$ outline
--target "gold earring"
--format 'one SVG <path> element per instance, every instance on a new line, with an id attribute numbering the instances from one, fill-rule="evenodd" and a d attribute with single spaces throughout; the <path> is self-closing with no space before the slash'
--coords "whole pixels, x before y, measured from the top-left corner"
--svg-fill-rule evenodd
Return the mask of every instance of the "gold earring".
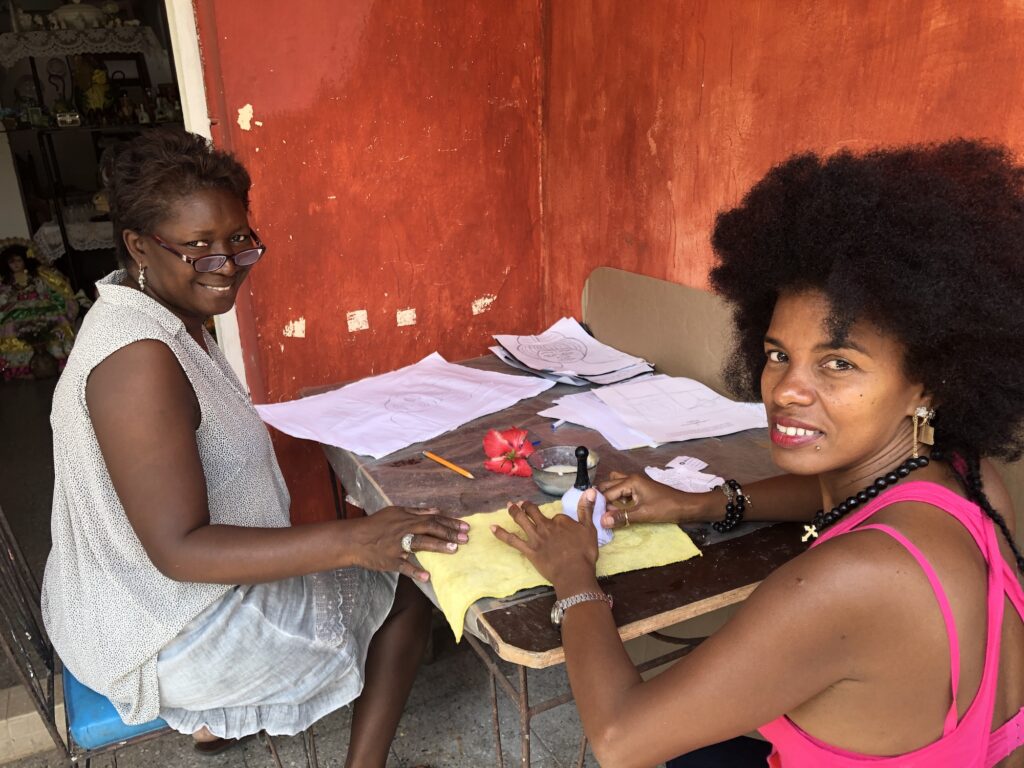
<path id="1" fill-rule="evenodd" d="M 934 410 L 925 406 L 918 406 L 915 411 L 912 417 L 913 427 L 913 458 L 918 458 L 919 448 L 919 442 L 929 446 L 934 444 L 934 430 L 929 422 L 934 418 L 935 414 Z"/>
<path id="2" fill-rule="evenodd" d="M 142 265 L 139 269 L 139 274 L 137 280 L 138 286 L 140 291 L 145 292 L 146 283 L 147 281 L 145 273 L 146 269 L 146 265 Z"/>

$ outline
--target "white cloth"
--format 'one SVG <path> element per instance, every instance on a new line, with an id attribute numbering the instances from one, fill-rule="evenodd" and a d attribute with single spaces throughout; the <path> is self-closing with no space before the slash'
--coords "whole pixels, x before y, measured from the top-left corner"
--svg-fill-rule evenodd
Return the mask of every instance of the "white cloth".
<path id="1" fill-rule="evenodd" d="M 670 461 L 664 469 L 650 466 L 645 469 L 647 475 L 658 482 L 684 492 L 697 493 L 710 491 L 725 483 L 722 477 L 700 471 L 707 467 L 707 463 L 699 459 L 685 456 L 678 456 Z"/>
<path id="2" fill-rule="evenodd" d="M 135 534 L 116 493 L 97 442 L 85 400 L 85 386 L 91 370 L 118 349 L 141 339 L 159 339 L 175 353 L 195 392 L 201 412 L 201 425 L 195 433 L 205 476 L 211 523 L 255 527 L 288 527 L 289 497 L 265 427 L 216 343 L 207 335 L 207 355 L 170 311 L 137 290 L 121 285 L 125 272 L 118 271 L 97 282 L 100 297 L 88 313 L 55 392 L 51 420 L 53 430 L 55 482 L 51 524 L 52 548 L 43 578 L 42 607 L 46 629 L 60 657 L 81 682 L 111 699 L 125 723 L 136 724 L 156 718 L 160 709 L 157 670 L 157 653 L 198 615 L 233 588 L 227 585 L 186 583 L 169 580 L 152 563 Z M 123 407 L 134 409 L 146 408 L 145 392 Z"/>
<path id="3" fill-rule="evenodd" d="M 606 510 L 606 499 L 600 492 L 596 492 L 595 504 L 592 516 L 593 524 L 597 530 L 598 546 L 602 547 L 610 543 L 614 537 L 614 531 L 603 527 L 601 520 Z M 578 504 L 584 492 L 576 488 L 571 488 L 562 496 L 562 507 L 563 513 L 571 517 L 578 522 Z"/>

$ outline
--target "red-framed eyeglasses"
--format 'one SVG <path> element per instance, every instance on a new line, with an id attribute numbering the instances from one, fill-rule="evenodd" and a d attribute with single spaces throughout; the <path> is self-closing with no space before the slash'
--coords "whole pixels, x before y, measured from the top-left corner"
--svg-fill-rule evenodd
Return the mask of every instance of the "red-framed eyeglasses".
<path id="1" fill-rule="evenodd" d="M 158 245 L 193 266 L 196 272 L 204 273 L 216 271 L 223 267 L 229 258 L 239 267 L 244 267 L 253 265 L 265 254 L 266 248 L 254 230 L 250 230 L 249 237 L 256 247 L 243 249 L 233 254 L 211 254 L 200 256 L 190 256 L 182 253 L 157 235 L 153 233 L 149 234 Z"/>

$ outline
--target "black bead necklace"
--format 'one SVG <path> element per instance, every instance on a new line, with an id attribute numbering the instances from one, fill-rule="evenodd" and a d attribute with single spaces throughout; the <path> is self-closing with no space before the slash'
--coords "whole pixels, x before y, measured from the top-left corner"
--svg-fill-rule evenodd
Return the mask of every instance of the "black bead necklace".
<path id="1" fill-rule="evenodd" d="M 817 538 L 824 529 L 832 525 L 861 505 L 876 497 L 888 487 L 895 484 L 915 470 L 927 466 L 930 458 L 924 456 L 909 458 L 894 470 L 878 478 L 864 489 L 835 506 L 827 513 L 822 510 L 818 510 L 810 525 L 804 525 L 805 534 L 801 538 L 801 542 L 806 542 L 810 539 Z"/>

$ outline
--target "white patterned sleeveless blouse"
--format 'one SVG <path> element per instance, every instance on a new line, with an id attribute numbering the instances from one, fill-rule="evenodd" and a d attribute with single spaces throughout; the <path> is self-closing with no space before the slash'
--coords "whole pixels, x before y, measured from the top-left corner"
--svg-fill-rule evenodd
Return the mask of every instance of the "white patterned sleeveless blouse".
<path id="1" fill-rule="evenodd" d="M 177 582 L 163 575 L 150 560 L 130 524 L 110 478 L 91 423 L 85 396 L 86 383 L 92 369 L 121 347 L 146 338 L 164 342 L 176 356 L 194 390 L 202 415 L 196 438 L 206 480 L 211 523 L 251 527 L 288 527 L 289 497 L 265 427 L 216 343 L 207 335 L 208 355 L 187 333 L 181 321 L 159 303 L 134 288 L 121 285 L 126 273 L 118 270 L 97 283 L 100 297 L 89 311 L 55 391 L 51 416 L 53 433 L 55 482 L 51 524 L 52 548 L 45 569 L 41 606 L 47 630 L 60 658 L 83 683 L 111 699 L 125 723 L 142 723 L 157 717 L 160 705 L 156 666 L 158 652 L 194 618 L 232 588 L 224 585 Z M 136 412 L 147 408 L 146 392 L 139 392 L 126 407 Z"/>

